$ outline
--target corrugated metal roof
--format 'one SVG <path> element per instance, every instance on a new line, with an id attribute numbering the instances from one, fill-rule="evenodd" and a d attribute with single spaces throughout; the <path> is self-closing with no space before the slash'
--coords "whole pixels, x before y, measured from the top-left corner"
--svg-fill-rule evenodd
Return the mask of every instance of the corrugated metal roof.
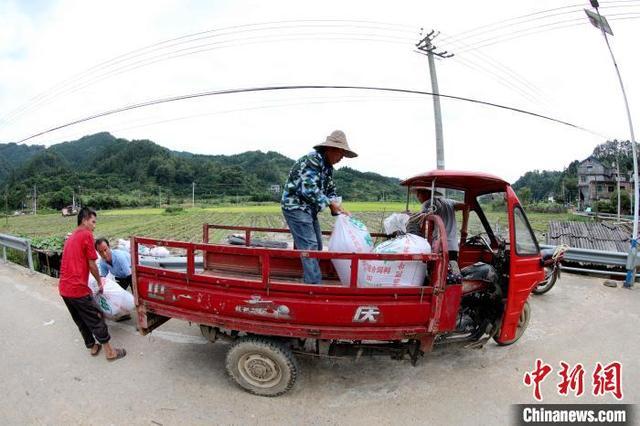
<path id="1" fill-rule="evenodd" d="M 603 222 L 599 223 L 575 222 L 569 221 L 563 222 L 553 221 L 549 223 L 546 239 L 546 243 L 552 245 L 566 244 L 570 247 L 604 251 L 627 252 L 630 244 L 631 232 L 627 224 L 612 224 Z"/>

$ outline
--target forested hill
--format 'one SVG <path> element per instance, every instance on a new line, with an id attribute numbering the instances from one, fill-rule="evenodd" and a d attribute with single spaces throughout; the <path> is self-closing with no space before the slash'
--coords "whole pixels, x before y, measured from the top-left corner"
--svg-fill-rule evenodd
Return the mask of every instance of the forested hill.
<path id="1" fill-rule="evenodd" d="M 10 144 L 0 144 L 0 190 L 8 189 L 9 208 L 16 209 L 31 205 L 34 184 L 37 188 L 38 205 L 56 208 L 71 204 L 73 195 L 79 196 L 83 204 L 104 208 L 164 204 L 191 200 L 192 183 L 195 183 L 196 198 L 201 201 L 258 201 L 277 200 L 279 196 L 270 191 L 273 185 L 283 185 L 294 160 L 275 152 L 252 151 L 234 155 L 202 155 L 168 150 L 148 140 L 128 140 L 116 138 L 108 133 L 100 133 L 47 147 Z M 399 180 L 374 173 L 364 173 L 345 167 L 335 172 L 335 178 L 340 194 L 347 200 L 402 199 L 404 192 L 399 186 Z"/>
<path id="2" fill-rule="evenodd" d="M 512 185 L 523 202 L 534 201 L 546 201 L 549 196 L 553 196 L 557 202 L 571 202 L 575 201 L 578 191 L 577 168 L 579 163 L 587 158 L 573 160 L 563 171 L 536 170 L 527 172 Z M 614 140 L 606 142 L 595 147 L 591 155 L 608 167 L 612 167 L 619 160 L 621 176 L 627 176 L 633 169 L 632 150 L 631 142 Z"/>

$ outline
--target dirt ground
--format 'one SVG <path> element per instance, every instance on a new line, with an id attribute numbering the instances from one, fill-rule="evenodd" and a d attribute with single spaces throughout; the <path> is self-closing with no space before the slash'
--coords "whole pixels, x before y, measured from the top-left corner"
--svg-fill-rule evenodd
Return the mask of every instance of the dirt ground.
<path id="1" fill-rule="evenodd" d="M 201 337 L 198 327 L 174 319 L 147 337 L 137 335 L 133 321 L 109 324 L 114 343 L 127 349 L 128 357 L 110 364 L 102 356 L 94 358 L 88 355 L 78 332 L 57 292 L 57 280 L 0 262 L 0 335 L 3 341 L 0 361 L 0 418 L 2 424 L 134 424 L 156 425 L 185 424 L 426 424 L 512 424 L 511 404 L 535 402 L 532 388 L 524 385 L 523 375 L 534 368 L 537 357 L 552 366 L 554 370 L 542 384 L 543 403 L 638 403 L 640 386 L 639 285 L 632 290 L 604 287 L 601 279 L 566 274 L 547 295 L 531 297 L 532 318 L 524 337 L 513 346 L 501 347 L 491 342 L 481 349 L 439 348 L 412 367 L 408 361 L 394 361 L 388 358 L 366 358 L 358 361 L 342 360 L 301 359 L 301 376 L 292 392 L 275 399 L 252 396 L 239 388 L 227 378 L 224 369 L 225 343 L 210 344 Z M 618 401 L 610 394 L 593 397 L 591 375 L 597 362 L 607 364 L 618 360 L 622 365 L 623 401 Z M 558 395 L 560 360 L 573 365 L 583 363 L 585 371 L 585 394 L 580 397 Z"/>

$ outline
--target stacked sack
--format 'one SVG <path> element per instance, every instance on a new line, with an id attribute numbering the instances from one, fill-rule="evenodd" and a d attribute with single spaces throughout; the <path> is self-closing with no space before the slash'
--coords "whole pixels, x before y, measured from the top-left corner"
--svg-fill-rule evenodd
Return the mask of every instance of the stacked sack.
<path id="1" fill-rule="evenodd" d="M 329 242 L 329 251 L 334 252 L 361 253 L 370 253 L 373 249 L 373 242 L 366 225 L 357 219 L 346 215 L 339 215 L 336 220 Z M 338 274 L 340 281 L 343 286 L 349 286 L 351 273 L 351 260 L 332 259 L 332 262 Z M 363 262 L 359 262 L 359 268 L 358 275 L 360 278 L 364 275 Z"/>
<path id="2" fill-rule="evenodd" d="M 420 261 L 365 261 L 363 266 L 366 272 L 360 286 L 365 287 L 419 286 L 423 285 L 427 270 L 427 264 Z M 431 247 L 427 240 L 419 236 L 406 233 L 406 226 L 409 220 L 409 214 L 393 214 L 384 220 L 385 234 L 397 236 L 376 246 L 373 252 L 379 254 L 396 254 L 417 253 L 426 254 L 431 253 Z"/>
<path id="3" fill-rule="evenodd" d="M 405 234 L 406 226 L 409 216 L 405 214 L 393 214 L 384 221 L 385 231 L 389 236 L 394 234 L 399 236 L 383 242 L 373 249 L 373 242 L 365 225 L 357 219 L 342 215 L 338 216 L 329 244 L 329 250 L 335 252 L 393 254 L 408 253 L 431 253 L 431 247 L 427 240 L 412 234 Z M 427 264 L 420 261 L 359 261 L 358 287 L 367 287 L 422 286 L 427 270 Z M 350 282 L 351 266 L 350 260 L 343 260 L 331 259 L 343 286 L 348 286 Z"/>

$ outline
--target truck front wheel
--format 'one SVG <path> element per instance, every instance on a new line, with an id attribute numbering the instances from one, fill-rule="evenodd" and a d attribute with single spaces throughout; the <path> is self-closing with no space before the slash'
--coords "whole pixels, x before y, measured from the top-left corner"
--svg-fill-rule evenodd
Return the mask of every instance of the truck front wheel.
<path id="1" fill-rule="evenodd" d="M 493 338 L 499 346 L 505 346 L 510 345 L 516 342 L 524 333 L 529 323 L 531 313 L 530 306 L 528 301 L 526 301 L 523 307 L 519 320 L 517 327 L 515 336 L 512 340 L 506 341 L 502 341 L 497 338 L 500 334 L 500 329 Z"/>
<path id="2" fill-rule="evenodd" d="M 298 367 L 295 357 L 290 349 L 276 340 L 258 337 L 245 337 L 238 340 L 229 350 L 226 357 L 226 368 L 229 375 L 233 378 L 235 382 L 247 391 L 256 395 L 272 397 L 282 395 L 291 389 L 295 383 L 298 372 Z"/>

